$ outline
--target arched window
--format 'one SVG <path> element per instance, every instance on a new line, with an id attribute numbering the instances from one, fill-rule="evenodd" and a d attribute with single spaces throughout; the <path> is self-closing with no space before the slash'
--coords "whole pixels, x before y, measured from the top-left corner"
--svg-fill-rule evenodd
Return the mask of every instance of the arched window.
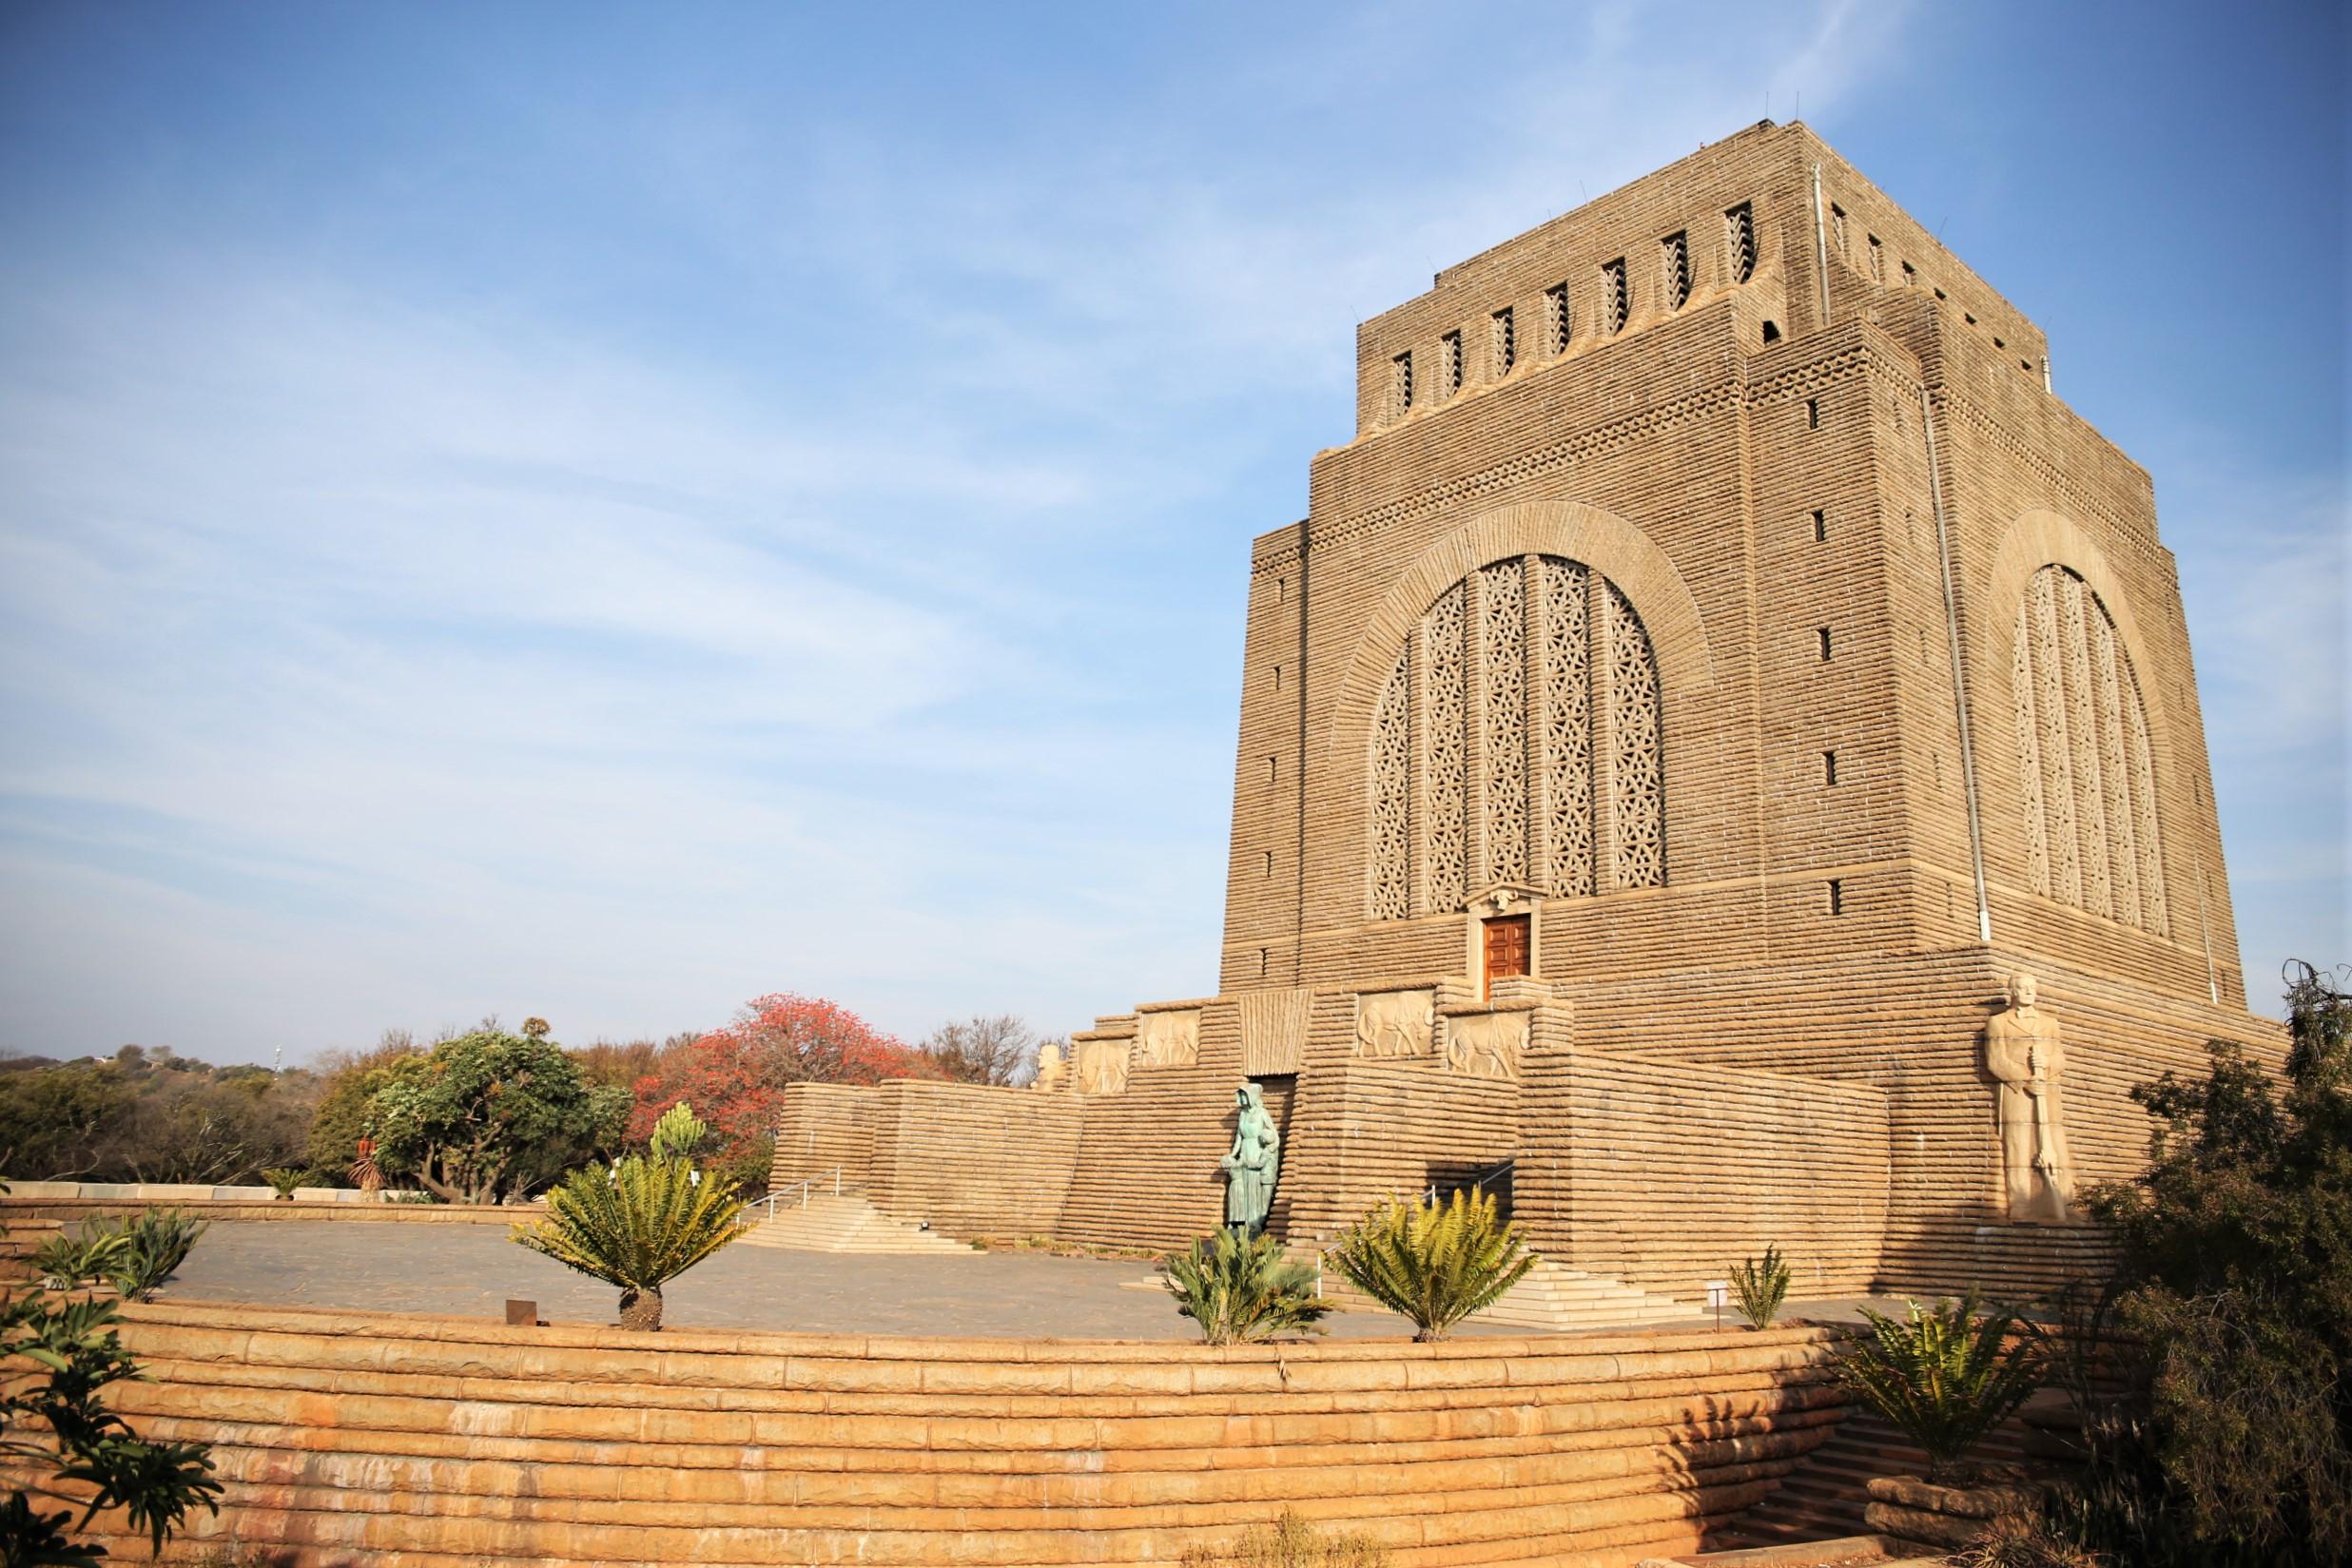
<path id="1" fill-rule="evenodd" d="M 2036 893 L 2164 935 L 2168 929 L 2149 743 L 2142 694 L 2108 609 L 2078 574 L 2051 563 L 2031 577 L 2014 625 L 2013 685 L 2030 875 Z"/>
<path id="2" fill-rule="evenodd" d="M 1501 881 L 1565 897 L 1658 885 L 1665 882 L 1660 681 L 1648 635 L 1626 595 L 1598 571 L 1558 556 L 1531 554 L 1490 563 L 1449 588 L 1429 607 L 1401 649 L 1375 709 L 1370 763 L 1370 914 L 1382 920 L 1462 909 L 1470 896 Z"/>

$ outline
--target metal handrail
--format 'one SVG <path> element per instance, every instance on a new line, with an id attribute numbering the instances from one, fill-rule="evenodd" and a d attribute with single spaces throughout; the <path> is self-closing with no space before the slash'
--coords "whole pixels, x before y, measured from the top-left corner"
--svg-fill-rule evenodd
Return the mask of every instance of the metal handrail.
<path id="1" fill-rule="evenodd" d="M 1455 1184 L 1446 1187 L 1445 1191 L 1467 1191 L 1476 1193 L 1483 1193 L 1488 1183 L 1499 1181 L 1513 1174 L 1515 1171 L 1515 1158 L 1505 1160 L 1486 1170 L 1466 1184 Z M 1438 1183 L 1432 1182 L 1426 1191 L 1425 1201 L 1433 1204 L 1438 1201 L 1440 1190 Z"/>
<path id="2" fill-rule="evenodd" d="M 764 1209 L 763 1223 L 773 1220 L 777 1202 L 797 1191 L 800 1194 L 799 1207 L 806 1209 L 814 1186 L 830 1178 L 833 1196 L 838 1197 L 842 1194 L 843 1167 L 837 1166 L 829 1171 L 786 1186 L 744 1206 L 746 1214 L 752 1209 Z"/>

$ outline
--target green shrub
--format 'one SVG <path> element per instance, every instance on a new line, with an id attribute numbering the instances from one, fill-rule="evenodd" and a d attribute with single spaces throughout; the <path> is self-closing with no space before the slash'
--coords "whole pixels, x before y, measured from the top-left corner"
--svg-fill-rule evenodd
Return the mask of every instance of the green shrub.
<path id="1" fill-rule="evenodd" d="M 1501 1222 L 1494 1195 L 1455 1191 L 1449 1202 L 1382 1203 L 1350 1229 L 1328 1255 L 1344 1277 L 1380 1304 L 1412 1320 L 1417 1342 L 1444 1339 L 1458 1323 L 1498 1300 L 1531 1270 L 1537 1259 L 1523 1249 L 1514 1228 Z"/>
<path id="2" fill-rule="evenodd" d="M 291 1201 L 295 1192 L 309 1181 L 311 1173 L 306 1168 L 270 1168 L 262 1172 L 264 1179 L 272 1189 L 278 1201 Z"/>
<path id="3" fill-rule="evenodd" d="M 70 1540 L 101 1510 L 122 1508 L 131 1529 L 147 1534 L 156 1552 L 196 1505 L 216 1513 L 220 1487 L 203 1443 L 145 1442 L 104 1401 L 107 1386 L 140 1374 L 112 1328 L 117 1305 L 109 1301 L 67 1301 L 29 1294 L 0 1306 L 0 1359 L 13 1369 L 0 1392 L 0 1465 L 15 1487 L 0 1505 L 0 1563 L 66 1565 L 96 1563 L 104 1554 Z M 68 1502 L 72 1507 L 48 1513 L 36 1512 L 33 1500 Z M 76 1524 L 71 1508 L 84 1510 Z"/>
<path id="4" fill-rule="evenodd" d="M 1755 1328 L 1769 1327 L 1786 1297 L 1792 1271 L 1775 1245 L 1769 1245 L 1761 1260 L 1746 1259 L 1730 1270 L 1730 1285 L 1741 1310 Z"/>
<path id="5" fill-rule="evenodd" d="M 2123 1387 L 2119 1396 L 2085 1384 L 2072 1389 L 2088 1462 L 2078 1481 L 2060 1491 L 2052 1511 L 2076 1539 L 2144 1568 L 2308 1568 L 2352 1560 L 2352 1001 L 2340 978 L 2290 965 L 2287 997 L 2291 1044 L 2284 1084 L 2237 1046 L 2213 1041 L 2206 1074 L 2186 1081 L 2170 1074 L 2132 1091 L 2153 1118 L 2148 1167 L 2138 1179 L 2093 1190 L 2089 1208 L 2114 1229 L 2121 1265 L 2109 1289 L 2116 1337 L 2106 1343 Z"/>
<path id="6" fill-rule="evenodd" d="M 1316 1297 L 1314 1271 L 1284 1257 L 1281 1242 L 1267 1234 L 1244 1238 L 1230 1229 L 1222 1229 L 1168 1260 L 1167 1274 L 1180 1314 L 1197 1321 L 1207 1344 L 1225 1345 L 1264 1340 L 1288 1331 L 1323 1332 L 1318 1321 L 1333 1308 Z"/>
<path id="7" fill-rule="evenodd" d="M 1834 1363 L 1839 1381 L 1870 1408 L 1886 1419 L 1927 1452 L 1931 1481 L 1949 1480 L 1973 1446 L 2017 1409 L 2044 1383 L 2048 1370 L 2046 1354 L 2032 1337 L 2017 1338 L 2019 1319 L 2007 1309 L 1981 1313 L 1973 1291 L 1962 1302 L 1941 1301 L 1930 1308 L 1910 1302 L 1907 1323 L 1864 1308 L 1867 1329 L 1842 1346 Z"/>
<path id="8" fill-rule="evenodd" d="M 1366 1535 L 1343 1532 L 1326 1535 L 1288 1508 L 1272 1524 L 1250 1529 L 1225 1548 L 1195 1546 L 1187 1548 L 1179 1560 L 1183 1568 L 1387 1568 L 1389 1552 Z"/>
<path id="9" fill-rule="evenodd" d="M 573 1171 L 549 1194 L 546 1216 L 531 1226 L 515 1228 L 513 1241 L 620 1288 L 621 1326 L 649 1332 L 661 1326 L 663 1285 L 751 1229 L 731 1183 L 718 1178 L 701 1178 L 685 1160 L 651 1160 L 632 1154 L 609 1168 L 591 1166 Z"/>

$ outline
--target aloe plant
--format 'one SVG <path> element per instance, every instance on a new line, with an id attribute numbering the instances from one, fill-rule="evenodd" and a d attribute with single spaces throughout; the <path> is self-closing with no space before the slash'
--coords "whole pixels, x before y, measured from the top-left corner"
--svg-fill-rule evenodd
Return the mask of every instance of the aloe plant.
<path id="1" fill-rule="evenodd" d="M 1333 1307 L 1316 1298 L 1312 1270 L 1284 1256 L 1282 1243 L 1269 1235 L 1244 1236 L 1229 1228 L 1197 1241 L 1189 1251 L 1170 1257 L 1166 1269 L 1180 1315 L 1196 1320 L 1208 1344 L 1224 1345 L 1265 1340 L 1284 1331 L 1324 1332 L 1318 1323 Z"/>
<path id="2" fill-rule="evenodd" d="M 1495 1196 L 1456 1190 L 1448 1202 L 1400 1203 L 1392 1199 L 1375 1208 L 1344 1236 L 1329 1255 L 1345 1278 L 1379 1303 L 1415 1322 L 1417 1342 L 1443 1340 L 1458 1323 L 1498 1300 L 1531 1270 L 1538 1259 L 1523 1248 L 1514 1228 L 1501 1221 Z"/>
<path id="3" fill-rule="evenodd" d="M 149 1209 L 135 1216 L 119 1219 L 96 1217 L 84 1221 L 75 1235 L 56 1235 L 35 1251 L 31 1260 L 36 1270 L 51 1287 L 68 1288 L 87 1283 L 110 1283 L 126 1300 L 145 1301 L 185 1260 L 208 1225 L 176 1210 Z"/>
<path id="4" fill-rule="evenodd" d="M 177 1269 L 210 1225 L 177 1210 L 149 1209 L 122 1223 L 121 1233 L 128 1244 L 125 1256 L 110 1272 L 117 1288 L 129 1301 L 145 1301 Z"/>
<path id="5" fill-rule="evenodd" d="M 1982 1311 L 1974 1291 L 1959 1302 L 1942 1300 L 1928 1307 L 1911 1301 L 1906 1322 L 1865 1308 L 1866 1331 L 1848 1341 L 1834 1362 L 1838 1380 L 1872 1410 L 1888 1420 L 1929 1455 L 1929 1481 L 1949 1479 L 1973 1445 L 2011 1415 L 2047 1381 L 2046 1355 L 2031 1338 L 2015 1338 L 2020 1319 L 2009 1309 Z"/>
<path id="6" fill-rule="evenodd" d="M 532 1226 L 515 1228 L 513 1241 L 620 1288 L 621 1326 L 634 1330 L 658 1330 L 663 1311 L 662 1286 L 748 1231 L 732 1182 L 716 1176 L 706 1179 L 684 1159 L 651 1159 L 631 1155 L 607 1168 L 592 1166 L 574 1171 L 548 1195 L 548 1214 Z"/>
<path id="7" fill-rule="evenodd" d="M 117 1268 L 126 1260 L 130 1245 L 127 1238 L 104 1220 L 86 1221 L 75 1234 L 61 1231 L 41 1244 L 31 1254 L 30 1262 L 45 1286 L 50 1288 L 70 1288 L 89 1282 L 109 1281 Z"/>
<path id="8" fill-rule="evenodd" d="M 1755 1328 L 1767 1328 L 1776 1318 L 1789 1288 L 1792 1271 L 1775 1245 L 1769 1245 L 1762 1259 L 1746 1259 L 1730 1270 L 1729 1283 L 1743 1313 Z"/>

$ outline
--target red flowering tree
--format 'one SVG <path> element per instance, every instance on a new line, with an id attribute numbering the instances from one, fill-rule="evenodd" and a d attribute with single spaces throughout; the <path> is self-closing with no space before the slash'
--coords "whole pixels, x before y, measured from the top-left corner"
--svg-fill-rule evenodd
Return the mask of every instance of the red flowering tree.
<path id="1" fill-rule="evenodd" d="M 682 1099 L 714 1130 L 712 1162 L 755 1186 L 764 1184 L 785 1088 L 798 1082 L 869 1084 L 897 1077 L 940 1077 L 941 1070 L 930 1058 L 832 1001 L 786 993 L 755 998 L 728 1026 L 661 1051 L 649 1073 L 637 1080 L 629 1134 L 635 1142 L 649 1138 L 659 1115 Z"/>

